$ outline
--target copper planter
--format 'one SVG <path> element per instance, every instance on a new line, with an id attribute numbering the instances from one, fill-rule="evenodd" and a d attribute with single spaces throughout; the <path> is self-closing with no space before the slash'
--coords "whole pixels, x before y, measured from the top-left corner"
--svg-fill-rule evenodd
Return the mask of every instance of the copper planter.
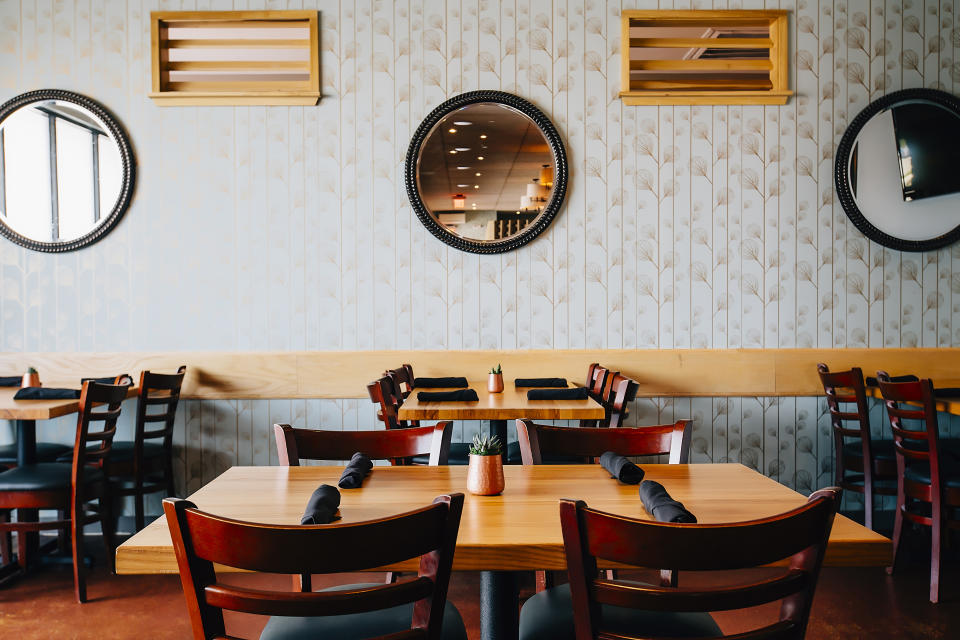
<path id="1" fill-rule="evenodd" d="M 502 374 L 489 374 L 488 383 L 488 392 L 493 393 L 499 393 L 503 392 L 504 388 L 504 384 Z"/>
<path id="2" fill-rule="evenodd" d="M 469 457 L 467 488 L 472 494 L 481 495 L 496 495 L 502 492 L 505 485 L 501 455 L 471 455 Z"/>

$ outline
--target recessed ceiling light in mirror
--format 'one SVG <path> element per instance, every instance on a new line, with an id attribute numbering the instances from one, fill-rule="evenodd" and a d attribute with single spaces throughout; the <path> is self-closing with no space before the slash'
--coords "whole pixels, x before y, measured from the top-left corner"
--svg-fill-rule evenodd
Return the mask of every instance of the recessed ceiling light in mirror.
<path id="1" fill-rule="evenodd" d="M 469 126 L 473 124 L 472 122 L 466 121 L 455 121 L 454 124 L 458 126 Z"/>

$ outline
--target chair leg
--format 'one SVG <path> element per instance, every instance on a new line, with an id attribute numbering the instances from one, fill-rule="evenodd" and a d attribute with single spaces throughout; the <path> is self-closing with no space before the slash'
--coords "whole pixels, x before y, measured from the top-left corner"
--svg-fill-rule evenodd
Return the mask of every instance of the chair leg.
<path id="1" fill-rule="evenodd" d="M 108 567 L 111 574 L 115 574 L 115 554 L 114 519 L 112 511 L 112 496 L 107 495 L 99 499 L 99 508 L 102 536 L 106 550 Z"/>
<path id="2" fill-rule="evenodd" d="M 22 569 L 27 569 L 30 560 L 29 555 L 27 538 L 29 534 L 21 530 L 17 534 L 17 544 L 18 562 Z M 18 521 L 22 521 L 24 517 L 24 513 L 23 510 L 18 510 Z"/>
<path id="3" fill-rule="evenodd" d="M 872 483 L 865 482 L 864 491 L 864 515 L 865 527 L 868 529 L 873 530 L 874 501 L 873 496 Z"/>
<path id="4" fill-rule="evenodd" d="M 9 531 L 0 532 L 0 565 L 6 565 L 12 561 L 12 537 Z M 0 511 L 0 523 L 8 523 L 10 519 L 9 512 L 4 511 Z"/>
<path id="5" fill-rule="evenodd" d="M 83 525 L 83 508 L 75 500 L 71 510 L 71 531 L 72 553 L 75 587 L 75 595 L 78 603 L 83 603 L 87 600 L 86 587 L 86 568 L 84 562 Z"/>
<path id="6" fill-rule="evenodd" d="M 70 528 L 68 525 L 58 529 L 58 540 L 57 538 L 58 551 L 65 554 L 67 551 L 67 545 L 70 538 Z M 57 516 L 59 520 L 63 521 L 67 520 L 67 510 L 62 509 L 57 512 Z"/>
<path id="7" fill-rule="evenodd" d="M 892 556 L 891 565 L 886 568 L 887 575 L 893 575 L 896 569 L 899 553 L 901 549 L 902 536 L 903 532 L 903 513 L 904 505 L 902 496 L 898 496 L 898 503 L 896 509 L 894 526 L 892 538 Z"/>
<path id="8" fill-rule="evenodd" d="M 942 515 L 934 512 L 933 515 L 931 550 L 930 589 L 930 603 L 938 603 L 939 599 L 939 582 L 942 565 L 941 542 L 943 535 L 943 526 Z"/>

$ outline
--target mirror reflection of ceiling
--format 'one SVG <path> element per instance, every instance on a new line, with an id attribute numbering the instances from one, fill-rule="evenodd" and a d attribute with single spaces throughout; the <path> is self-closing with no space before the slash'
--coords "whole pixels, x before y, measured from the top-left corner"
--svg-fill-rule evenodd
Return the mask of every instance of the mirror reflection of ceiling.
<path id="1" fill-rule="evenodd" d="M 19 235 L 38 242 L 64 242 L 82 238 L 108 219 L 120 196 L 124 172 L 119 146 L 110 134 L 107 126 L 83 107 L 66 101 L 46 100 L 22 106 L 0 123 L 0 220 Z"/>
<path id="2" fill-rule="evenodd" d="M 549 201 L 554 175 L 554 159 L 546 138 L 535 123 L 522 113 L 503 104 L 483 102 L 471 104 L 447 115 L 429 132 L 421 148 L 418 161 L 418 187 L 422 201 L 437 220 L 453 233 L 476 240 L 496 240 L 516 234 L 529 224 Z"/>
<path id="3" fill-rule="evenodd" d="M 920 241 L 938 237 L 949 232 L 958 226 L 958 212 L 960 208 L 960 193 L 955 193 L 908 201 L 904 198 L 892 109 L 885 109 L 869 119 L 857 135 L 848 160 L 850 188 L 858 209 L 873 226 L 891 236 L 905 240 Z M 928 104 L 930 109 L 943 110 L 938 105 Z"/>

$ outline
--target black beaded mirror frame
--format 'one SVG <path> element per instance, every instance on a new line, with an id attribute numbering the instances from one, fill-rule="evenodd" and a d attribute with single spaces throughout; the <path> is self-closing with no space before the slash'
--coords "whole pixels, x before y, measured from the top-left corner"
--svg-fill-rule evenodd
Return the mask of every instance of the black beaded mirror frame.
<path id="1" fill-rule="evenodd" d="M 408 197 L 419 219 L 432 234 L 448 245 L 467 252 L 486 254 L 501 253 L 515 249 L 531 241 L 548 227 L 564 202 L 568 177 L 568 169 L 564 145 L 552 122 L 531 103 L 515 95 L 499 91 L 482 90 L 461 94 L 446 101 L 432 111 L 416 130 L 406 155 L 405 172 L 405 181 Z M 428 135 L 437 123 L 453 111 L 475 103 L 499 103 L 515 109 L 530 118 L 538 127 L 548 142 L 555 160 L 556 173 L 550 199 L 542 212 L 531 225 L 512 237 L 496 242 L 472 240 L 458 236 L 446 230 L 430 213 L 420 196 L 417 186 L 417 170 L 420 151 Z"/>
<path id="2" fill-rule="evenodd" d="M 846 214 L 856 227 L 870 239 L 882 245 L 895 250 L 917 252 L 935 250 L 953 243 L 960 239 L 960 224 L 950 231 L 940 236 L 924 240 L 908 240 L 892 236 L 875 227 L 859 209 L 854 199 L 849 180 L 849 156 L 860 131 L 873 116 L 904 101 L 922 100 L 935 103 L 948 109 L 960 117 L 960 99 L 943 91 L 919 88 L 898 91 L 882 97 L 871 103 L 856 116 L 842 137 L 836 155 L 834 177 L 838 198 Z"/>
<path id="3" fill-rule="evenodd" d="M 88 110 L 102 121 L 117 143 L 122 164 L 123 174 L 119 196 L 112 210 L 102 223 L 87 234 L 73 240 L 61 242 L 41 242 L 26 237 L 16 232 L 0 220 L 0 235 L 17 244 L 36 251 L 55 253 L 75 250 L 97 242 L 117 224 L 129 206 L 134 189 L 136 168 L 131 145 L 126 132 L 113 115 L 101 104 L 85 96 L 70 91 L 55 89 L 41 89 L 18 95 L 0 106 L 0 123 L 18 109 L 31 103 L 49 100 L 60 100 L 78 105 Z"/>

